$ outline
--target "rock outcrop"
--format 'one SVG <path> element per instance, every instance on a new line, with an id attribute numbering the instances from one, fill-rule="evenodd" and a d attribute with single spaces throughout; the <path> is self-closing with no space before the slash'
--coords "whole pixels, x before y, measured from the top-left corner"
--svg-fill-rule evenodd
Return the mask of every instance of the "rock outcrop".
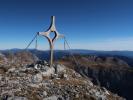
<path id="1" fill-rule="evenodd" d="M 56 64 L 52 66 L 54 67 L 49 67 L 47 62 L 45 60 L 45 63 L 35 63 L 29 66 L 29 65 L 18 67 L 13 67 L 6 70 L 4 74 L 0 74 L 0 100 L 76 100 L 74 99 L 79 100 L 124 100 L 124 98 L 120 97 L 117 95 L 112 93 L 103 87 L 100 87 L 95 85 L 91 82 L 89 78 L 86 79 L 72 69 L 70 69 L 67 67 L 61 64 Z M 46 73 L 48 74 L 43 74 Z"/>

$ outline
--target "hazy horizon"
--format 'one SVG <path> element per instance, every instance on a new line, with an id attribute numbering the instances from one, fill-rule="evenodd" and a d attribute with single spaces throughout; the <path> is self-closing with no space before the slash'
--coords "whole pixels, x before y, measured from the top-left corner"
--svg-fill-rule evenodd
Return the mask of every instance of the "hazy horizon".
<path id="1" fill-rule="evenodd" d="M 79 50 L 83 51 L 81 50 L 86 51 L 97 51 L 101 52 L 99 51 L 105 52 L 103 51 L 107 52 L 105 51 L 109 52 L 107 51 L 112 52 L 116 52 L 114 51 L 118 52 L 116 51 L 121 52 L 133 52 L 133 50 L 102 50 L 88 49 L 82 49 L 78 48 L 80 49 L 76 48 L 78 49 L 65 49 L 68 50 Z M 27 50 L 24 48 L 11 48 L 7 49 L 0 49 L 0 51 L 13 50 Z M 32 50 L 45 51 L 49 51 L 49 49 L 40 49 L 30 48 L 26 49 L 28 50 Z M 65 50 L 63 49 L 55 49 L 53 50 L 58 51 L 59 50 L 60 52 L 60 50 L 63 51 Z"/>

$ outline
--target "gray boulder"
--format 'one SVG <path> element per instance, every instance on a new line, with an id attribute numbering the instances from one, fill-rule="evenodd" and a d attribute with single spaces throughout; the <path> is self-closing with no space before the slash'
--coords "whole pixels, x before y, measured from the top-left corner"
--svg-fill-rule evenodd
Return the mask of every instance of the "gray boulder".
<path id="1" fill-rule="evenodd" d="M 42 74 L 38 73 L 38 74 L 32 76 L 31 79 L 32 83 L 40 83 L 43 79 Z"/>

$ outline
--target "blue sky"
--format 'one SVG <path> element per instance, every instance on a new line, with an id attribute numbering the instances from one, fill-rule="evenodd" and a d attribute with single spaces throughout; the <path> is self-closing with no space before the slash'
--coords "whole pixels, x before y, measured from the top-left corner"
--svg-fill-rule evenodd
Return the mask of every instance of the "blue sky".
<path id="1" fill-rule="evenodd" d="M 72 49 L 80 49 L 103 50 L 133 50 L 133 45 L 132 47 L 133 41 L 133 1 L 131 0 L 0 0 L 0 49 L 21 48 L 25 48 L 29 42 L 38 31 L 45 31 L 49 27 L 51 14 L 56 16 L 56 24 L 57 30 L 61 33 L 65 35 Z M 49 47 L 46 39 L 42 37 L 39 37 L 39 49 L 49 49 Z M 55 49 L 63 49 L 63 39 L 56 42 Z M 32 44 L 31 48 L 34 48 L 34 44 Z"/>

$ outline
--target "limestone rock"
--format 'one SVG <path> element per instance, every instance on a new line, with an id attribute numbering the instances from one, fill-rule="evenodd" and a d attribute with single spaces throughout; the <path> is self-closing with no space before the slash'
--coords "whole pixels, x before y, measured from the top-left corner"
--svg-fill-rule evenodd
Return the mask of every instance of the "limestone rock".
<path id="1" fill-rule="evenodd" d="M 47 96 L 47 92 L 45 91 L 43 91 L 43 96 Z"/>
<path id="2" fill-rule="evenodd" d="M 39 73 L 35 75 L 34 75 L 30 78 L 32 78 L 32 83 L 38 83 L 42 81 L 43 80 L 42 76 L 43 75 Z"/>
<path id="3" fill-rule="evenodd" d="M 51 96 L 47 98 L 42 99 L 45 100 L 58 100 L 58 97 L 56 96 Z"/>
<path id="4" fill-rule="evenodd" d="M 55 73 L 55 69 L 52 67 L 47 67 L 44 69 L 46 70 L 40 73 L 44 76 L 50 76 Z"/>
<path id="5" fill-rule="evenodd" d="M 65 71 L 65 66 L 60 64 L 56 64 L 55 66 L 54 64 L 55 69 L 55 73 L 59 73 L 60 72 Z"/>

